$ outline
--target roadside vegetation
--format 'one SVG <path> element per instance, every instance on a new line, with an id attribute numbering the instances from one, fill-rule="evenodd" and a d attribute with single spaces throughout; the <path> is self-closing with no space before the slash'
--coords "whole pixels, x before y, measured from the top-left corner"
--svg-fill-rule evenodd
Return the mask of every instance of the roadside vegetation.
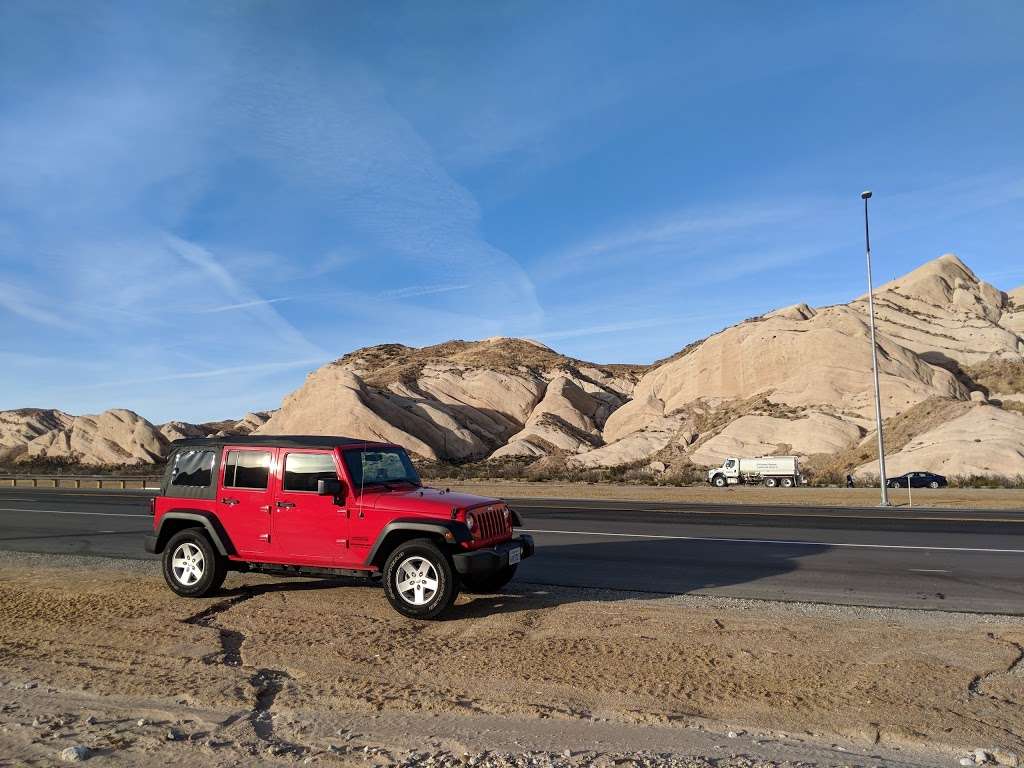
<path id="1" fill-rule="evenodd" d="M 509 481 L 597 485 L 604 484 L 673 487 L 702 486 L 707 484 L 707 468 L 691 463 L 683 452 L 678 452 L 662 461 L 640 461 L 607 468 L 583 468 L 570 466 L 560 454 L 539 458 L 510 458 L 464 462 L 440 462 L 414 457 L 414 464 L 424 481 Z M 22 462 L 0 462 L 0 476 L 42 476 L 65 475 L 70 477 L 101 475 L 137 477 L 162 475 L 166 464 L 104 465 L 84 465 L 68 459 L 35 459 Z M 810 487 L 845 487 L 847 474 L 855 467 L 874 458 L 875 452 L 865 437 L 865 442 L 839 455 L 815 455 L 802 460 L 801 469 Z M 947 478 L 952 488 L 999 488 L 1024 489 L 1024 476 L 958 475 Z M 913 437 L 901 429 L 902 416 L 886 421 L 887 453 L 895 453 Z M 877 476 L 859 478 L 856 485 L 863 488 L 877 485 Z M 915 407 L 932 417 L 941 418 L 941 413 L 931 413 L 927 402 Z"/>

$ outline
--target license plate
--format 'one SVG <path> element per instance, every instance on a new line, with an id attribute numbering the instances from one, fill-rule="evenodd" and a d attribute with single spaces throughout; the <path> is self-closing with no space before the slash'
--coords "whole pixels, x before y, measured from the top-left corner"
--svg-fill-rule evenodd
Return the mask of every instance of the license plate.
<path id="1" fill-rule="evenodd" d="M 519 563 L 521 559 L 521 548 L 517 547 L 508 551 L 508 564 L 513 565 Z"/>

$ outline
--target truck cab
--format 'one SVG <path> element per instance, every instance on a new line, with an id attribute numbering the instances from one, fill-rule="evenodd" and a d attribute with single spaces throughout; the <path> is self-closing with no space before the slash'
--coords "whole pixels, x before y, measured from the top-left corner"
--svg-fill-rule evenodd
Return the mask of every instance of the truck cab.
<path id="1" fill-rule="evenodd" d="M 520 561 L 534 553 L 530 536 L 513 532 L 521 523 L 516 513 L 501 500 L 424 487 L 406 451 L 399 445 L 337 437 L 301 436 L 237 436 L 174 441 L 160 490 L 153 502 L 153 533 L 146 540 L 146 551 L 162 555 L 167 585 L 179 595 L 200 597 L 219 589 L 228 571 L 258 571 L 288 575 L 315 576 L 360 575 L 383 579 L 386 596 L 397 611 L 411 617 L 434 618 L 449 607 L 461 591 L 497 591 L 513 577 Z"/>
<path id="2" fill-rule="evenodd" d="M 708 471 L 708 478 L 711 483 L 717 487 L 723 487 L 728 484 L 737 484 L 739 481 L 739 459 L 729 457 L 725 460 L 721 467 L 715 468 Z"/>

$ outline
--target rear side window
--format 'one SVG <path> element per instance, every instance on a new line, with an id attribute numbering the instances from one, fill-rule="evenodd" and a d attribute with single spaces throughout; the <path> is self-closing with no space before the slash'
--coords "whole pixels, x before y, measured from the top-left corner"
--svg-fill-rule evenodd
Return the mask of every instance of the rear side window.
<path id="1" fill-rule="evenodd" d="M 208 450 L 185 450 L 175 453 L 171 479 L 171 486 L 202 487 L 210 487 L 212 480 L 212 470 L 215 458 L 215 452 Z"/>
<path id="2" fill-rule="evenodd" d="M 316 492 L 317 488 L 317 481 L 321 479 L 337 479 L 338 476 L 333 454 L 325 453 L 288 453 L 285 458 L 284 477 L 284 491 Z"/>
<path id="3" fill-rule="evenodd" d="M 268 487 L 269 473 L 272 453 L 260 451 L 229 451 L 225 464 L 224 487 L 264 490 Z"/>

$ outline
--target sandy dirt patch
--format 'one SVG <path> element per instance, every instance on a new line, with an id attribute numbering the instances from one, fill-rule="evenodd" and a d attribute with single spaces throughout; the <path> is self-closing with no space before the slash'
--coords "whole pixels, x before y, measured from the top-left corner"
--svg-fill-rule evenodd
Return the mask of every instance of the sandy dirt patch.
<path id="1" fill-rule="evenodd" d="M 510 751 L 587 747 L 579 728 L 609 728 L 608 743 L 640 749 L 659 741 L 683 749 L 698 734 L 721 734 L 732 728 L 753 749 L 779 744 L 840 745 L 863 754 L 917 755 L 950 761 L 979 746 L 1024 752 L 1024 621 L 975 615 L 821 607 L 585 590 L 517 588 L 501 596 L 461 598 L 448 621 L 415 623 L 395 615 L 376 586 L 230 575 L 223 595 L 203 600 L 178 599 L 167 590 L 152 563 L 103 565 L 109 561 L 3 555 L 0 563 L 0 753 L 24 764 L 52 765 L 60 749 L 79 742 L 105 757 L 105 764 L 161 763 L 191 749 L 208 765 L 287 761 L 419 764 L 416 748 L 480 751 L 522 732 Z M 630 729 L 643 729 L 645 742 L 631 744 Z M 751 761 L 677 765 L 754 765 Z M 457 722 L 462 734 L 453 747 L 452 732 Z"/>

